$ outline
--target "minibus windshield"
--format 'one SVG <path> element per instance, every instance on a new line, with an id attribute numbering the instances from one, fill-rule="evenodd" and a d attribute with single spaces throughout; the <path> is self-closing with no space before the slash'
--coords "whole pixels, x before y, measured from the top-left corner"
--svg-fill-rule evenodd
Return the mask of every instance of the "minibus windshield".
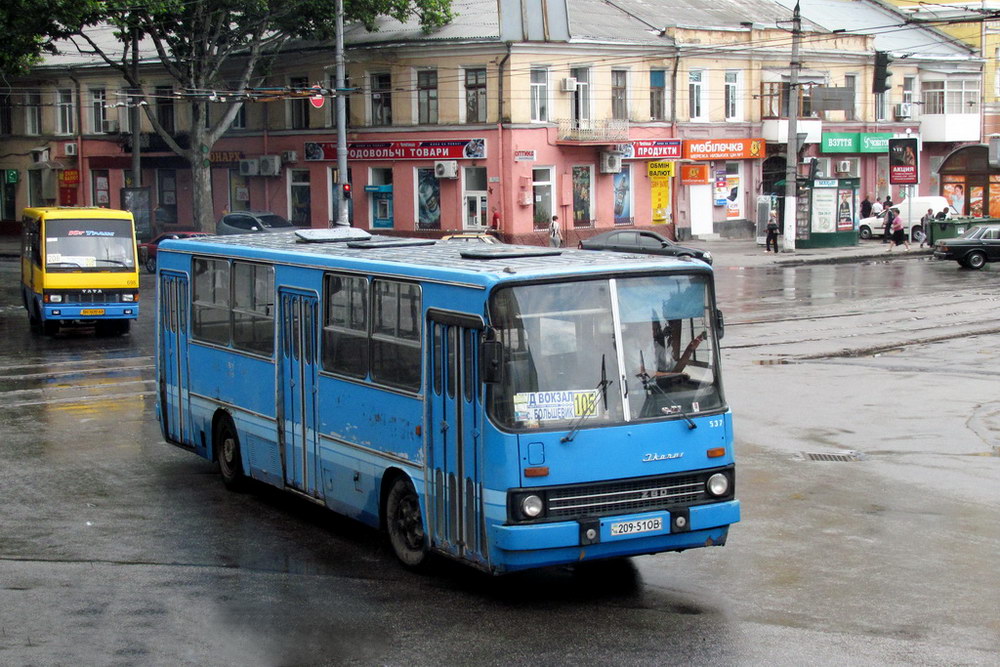
<path id="1" fill-rule="evenodd" d="M 46 271 L 54 272 L 63 271 L 135 271 L 135 259 L 132 221 L 122 219 L 50 219 L 45 221 L 45 259 Z"/>

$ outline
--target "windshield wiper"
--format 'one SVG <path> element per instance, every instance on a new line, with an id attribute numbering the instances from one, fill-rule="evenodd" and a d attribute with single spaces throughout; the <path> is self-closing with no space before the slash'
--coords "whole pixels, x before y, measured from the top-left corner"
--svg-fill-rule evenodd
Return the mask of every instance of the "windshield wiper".
<path id="1" fill-rule="evenodd" d="M 126 262 L 119 260 L 103 258 L 96 258 L 96 261 L 111 263 L 119 265 L 125 267 L 129 265 Z"/>
<path id="2" fill-rule="evenodd" d="M 571 442 L 579 430 L 582 426 L 584 420 L 594 411 L 596 399 L 587 406 L 587 409 L 571 423 L 569 432 L 559 442 Z M 595 390 L 602 396 L 605 412 L 608 408 L 607 387 L 613 383 L 607 379 L 606 368 L 606 357 L 602 354 L 601 373 L 601 378 Z"/>
<path id="3" fill-rule="evenodd" d="M 63 266 L 71 266 L 75 267 L 82 268 L 81 265 L 75 262 L 63 261 L 56 262 L 47 262 L 46 267 Z"/>
<path id="4" fill-rule="evenodd" d="M 643 354 L 641 348 L 639 352 L 640 360 L 640 372 L 636 374 L 643 386 L 648 392 L 654 390 L 665 398 L 675 413 L 680 415 L 687 423 L 689 430 L 697 429 L 697 425 L 686 411 L 682 407 L 674 401 L 668 392 L 659 386 L 656 379 L 648 374 L 645 369 Z"/>

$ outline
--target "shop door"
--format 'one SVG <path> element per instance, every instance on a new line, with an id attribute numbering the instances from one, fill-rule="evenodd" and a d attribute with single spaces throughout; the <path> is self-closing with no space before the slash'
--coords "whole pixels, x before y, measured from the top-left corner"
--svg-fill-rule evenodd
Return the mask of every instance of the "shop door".
<path id="1" fill-rule="evenodd" d="M 431 339 L 427 394 L 428 400 L 429 435 L 427 465 L 430 475 L 427 481 L 428 495 L 428 525 L 432 544 L 458 557 L 485 563 L 487 557 L 483 505 L 482 405 L 478 371 L 478 346 L 483 325 L 480 318 L 470 315 L 438 311 L 429 313 L 428 331 Z"/>
<path id="2" fill-rule="evenodd" d="M 480 229 L 487 226 L 487 193 L 467 193 L 465 197 L 465 212 L 464 217 L 466 229 Z"/>
<path id="3" fill-rule="evenodd" d="M 689 207 L 691 218 L 691 236 L 698 236 L 704 234 L 710 234 L 714 233 L 713 216 L 713 186 L 709 184 L 689 185 Z"/>

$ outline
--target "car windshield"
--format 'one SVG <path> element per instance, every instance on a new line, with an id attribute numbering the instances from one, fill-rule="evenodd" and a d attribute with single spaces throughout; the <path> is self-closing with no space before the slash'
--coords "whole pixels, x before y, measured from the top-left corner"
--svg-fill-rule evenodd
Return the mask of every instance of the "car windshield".
<path id="1" fill-rule="evenodd" d="M 258 219 L 264 227 L 275 228 L 293 227 L 292 223 L 280 216 L 275 214 L 270 214 L 259 216 Z"/>
<path id="2" fill-rule="evenodd" d="M 45 222 L 45 248 L 46 270 L 54 272 L 64 271 L 69 272 L 82 270 L 93 271 L 134 271 L 135 259 L 132 221 L 119 219 L 50 219 Z"/>
<path id="3" fill-rule="evenodd" d="M 691 415 L 718 410 L 724 406 L 717 370 L 718 360 L 710 281 L 705 275 L 673 274 L 656 276 L 508 287 L 497 291 L 490 302 L 491 322 L 504 349 L 502 381 L 490 389 L 489 406 L 496 423 L 514 430 L 567 428 L 576 418 L 583 418 L 585 426 L 643 420 L 683 419 Z"/>

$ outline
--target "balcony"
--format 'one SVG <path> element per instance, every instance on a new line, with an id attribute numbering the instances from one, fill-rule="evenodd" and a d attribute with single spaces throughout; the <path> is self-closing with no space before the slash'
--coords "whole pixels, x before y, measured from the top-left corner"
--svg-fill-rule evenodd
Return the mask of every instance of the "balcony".
<path id="1" fill-rule="evenodd" d="M 923 141 L 942 142 L 977 142 L 981 140 L 980 132 L 982 120 L 979 113 L 965 114 L 954 113 L 936 114 L 922 113 L 919 117 L 919 126 L 920 136 Z"/>
<path id="2" fill-rule="evenodd" d="M 606 144 L 627 142 L 629 138 L 629 121 L 615 119 L 589 120 L 562 119 L 557 122 L 559 127 L 557 141 L 561 143 L 588 144 Z"/>

